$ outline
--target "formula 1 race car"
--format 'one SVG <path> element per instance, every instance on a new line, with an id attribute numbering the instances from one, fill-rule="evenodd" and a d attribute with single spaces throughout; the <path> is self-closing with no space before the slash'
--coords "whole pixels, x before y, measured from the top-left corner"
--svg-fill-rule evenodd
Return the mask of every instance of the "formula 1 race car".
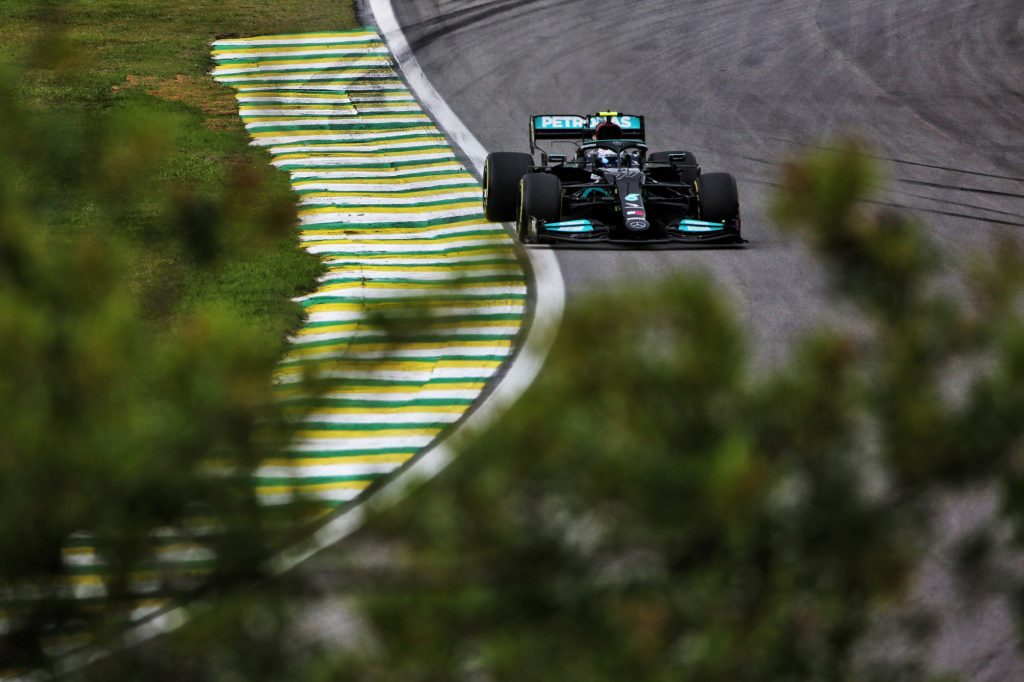
<path id="1" fill-rule="evenodd" d="M 484 173 L 483 206 L 487 219 L 494 222 L 515 222 L 519 239 L 524 243 L 587 242 L 646 243 L 743 244 L 737 188 L 734 177 L 726 173 L 703 173 L 693 153 L 685 151 L 647 153 L 644 117 L 602 111 L 591 116 L 541 115 L 531 117 L 530 130 L 531 153 L 499 152 L 488 154 Z M 572 144 L 576 151 L 571 155 L 555 155 L 541 149 L 541 165 L 535 165 L 533 156 L 542 140 Z"/>

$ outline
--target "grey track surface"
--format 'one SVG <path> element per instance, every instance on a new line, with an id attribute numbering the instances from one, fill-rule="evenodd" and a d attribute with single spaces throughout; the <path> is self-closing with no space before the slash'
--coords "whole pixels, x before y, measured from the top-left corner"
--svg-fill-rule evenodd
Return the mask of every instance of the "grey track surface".
<path id="1" fill-rule="evenodd" d="M 843 317 L 823 303 L 821 272 L 800 247 L 772 228 L 765 209 L 781 161 L 801 147 L 822 144 L 839 133 L 854 132 L 871 140 L 894 180 L 884 201 L 919 212 L 953 259 L 985 246 L 1000 231 L 1024 231 L 1024 2 L 1017 0 L 577 0 L 394 0 L 395 9 L 416 55 L 435 87 L 488 150 L 525 150 L 530 113 L 576 113 L 612 109 L 647 114 L 653 149 L 691 149 L 707 170 L 728 170 L 738 177 L 749 247 L 743 250 L 566 250 L 558 253 L 570 299 L 602 285 L 694 269 L 708 270 L 735 299 L 765 358 L 779 358 L 794 332 L 811 324 L 835 322 Z M 915 598 L 924 604 L 945 605 L 947 619 L 930 648 L 933 669 L 953 668 L 973 680 L 1024 680 L 1024 664 L 1013 649 L 1015 637 L 1005 605 L 988 599 L 969 607 L 958 601 L 938 556 L 918 582 Z M 953 502 L 938 516 L 952 538 L 984 516 L 992 496 L 982 494 Z"/>
<path id="2" fill-rule="evenodd" d="M 956 255 L 985 243 L 997 229 L 1024 230 L 1024 4 L 1017 0 L 720 0 L 647 0 L 624 3 L 601 0 L 395 0 L 396 11 L 420 63 L 448 103 L 490 151 L 526 149 L 528 114 L 615 109 L 647 114 L 652 149 L 691 149 L 707 170 L 727 170 L 738 176 L 748 247 L 742 251 L 563 251 L 559 258 L 571 297 L 602 282 L 635 279 L 689 268 L 707 268 L 733 294 L 767 356 L 773 356 L 794 331 L 823 314 L 819 273 L 802 251 L 770 226 L 764 207 L 781 161 L 802 145 L 818 144 L 842 132 L 857 132 L 873 142 L 897 181 L 887 201 L 919 210 Z"/>

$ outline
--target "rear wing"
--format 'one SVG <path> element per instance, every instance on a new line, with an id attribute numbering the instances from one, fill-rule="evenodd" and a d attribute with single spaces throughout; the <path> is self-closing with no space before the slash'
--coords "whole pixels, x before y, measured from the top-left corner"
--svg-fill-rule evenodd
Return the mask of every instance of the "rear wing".
<path id="1" fill-rule="evenodd" d="M 530 118 L 530 138 L 531 152 L 536 152 L 537 142 L 542 140 L 585 141 L 593 136 L 598 125 L 605 122 L 616 123 L 622 130 L 622 138 L 646 142 L 646 131 L 644 117 L 616 112 L 601 112 L 587 116 L 571 115 L 535 115 Z"/>

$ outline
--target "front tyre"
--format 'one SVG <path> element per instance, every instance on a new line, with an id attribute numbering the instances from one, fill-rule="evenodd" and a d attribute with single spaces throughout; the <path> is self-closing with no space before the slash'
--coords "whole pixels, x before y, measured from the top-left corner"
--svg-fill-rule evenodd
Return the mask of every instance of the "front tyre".
<path id="1" fill-rule="evenodd" d="M 739 208 L 737 184 L 733 176 L 727 173 L 705 173 L 700 176 L 696 183 L 699 201 L 701 219 L 713 222 L 729 222 L 739 218 Z"/>
<path id="2" fill-rule="evenodd" d="M 518 205 L 520 180 L 535 166 L 531 154 L 512 152 L 495 152 L 488 155 L 485 165 L 483 183 L 483 209 L 488 222 L 508 222 L 516 219 Z"/>
<path id="3" fill-rule="evenodd" d="M 559 178 L 549 173 L 528 173 L 521 179 L 517 228 L 517 233 L 522 243 L 534 243 L 538 241 L 536 231 L 531 228 L 531 218 L 546 222 L 557 222 L 561 219 L 562 197 L 562 187 Z"/>

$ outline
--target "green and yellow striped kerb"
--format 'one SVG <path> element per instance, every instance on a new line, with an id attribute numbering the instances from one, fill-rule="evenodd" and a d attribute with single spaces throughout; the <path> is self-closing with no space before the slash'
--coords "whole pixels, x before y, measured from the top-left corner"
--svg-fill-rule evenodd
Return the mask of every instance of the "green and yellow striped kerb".
<path id="1" fill-rule="evenodd" d="M 451 147 L 399 77 L 385 44 L 374 30 L 221 40 L 213 43 L 214 79 L 235 88 L 241 116 L 255 144 L 268 149 L 274 165 L 289 174 L 299 202 L 299 238 L 304 248 L 322 258 L 326 271 L 314 292 L 299 299 L 306 311 L 306 325 L 296 333 L 276 375 L 276 393 L 304 419 L 290 450 L 264 462 L 258 473 L 258 493 L 266 504 L 287 502 L 299 495 L 321 501 L 325 512 L 345 507 L 406 464 L 466 413 L 511 356 L 524 316 L 526 289 L 523 269 L 505 232 L 482 216 L 479 184 L 457 159 Z M 103 567 L 87 541 L 67 547 L 65 558 L 83 598 L 102 590 Z M 382 322 L 410 309 L 426 312 L 412 330 L 397 339 Z M 169 555 L 202 571 L 210 562 L 200 546 L 168 547 Z M 311 374 L 319 380 L 311 395 L 303 379 Z"/>
<path id="2" fill-rule="evenodd" d="M 300 239 L 306 249 L 321 256 L 327 269 L 317 291 L 300 299 L 307 312 L 306 326 L 297 333 L 276 377 L 281 397 L 303 405 L 305 422 L 290 452 L 265 463 L 259 472 L 259 493 L 266 502 L 286 501 L 296 491 L 334 508 L 356 500 L 375 483 L 395 472 L 463 416 L 510 356 L 523 319 L 526 297 L 525 275 L 506 233 L 481 215 L 479 184 L 457 159 L 451 147 L 400 78 L 386 45 L 374 30 L 221 40 L 214 43 L 215 79 L 236 89 L 240 113 L 255 145 L 268 149 L 275 166 L 289 173 L 299 199 Z M 380 318 L 412 305 L 429 312 L 411 335 L 389 336 Z M 325 382 L 314 396 L 303 395 L 299 381 L 309 367 Z"/>

